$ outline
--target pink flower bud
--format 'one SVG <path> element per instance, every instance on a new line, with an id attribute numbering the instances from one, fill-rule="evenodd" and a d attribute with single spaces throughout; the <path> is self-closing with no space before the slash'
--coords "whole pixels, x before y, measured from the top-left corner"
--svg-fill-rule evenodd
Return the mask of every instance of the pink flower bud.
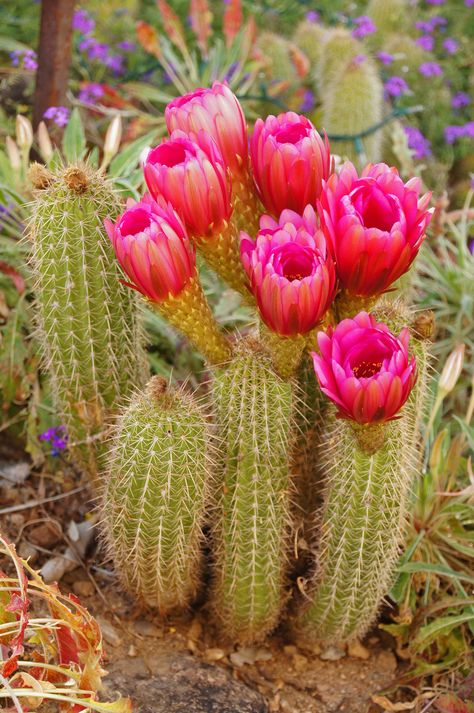
<path id="1" fill-rule="evenodd" d="M 175 131 L 171 136 L 149 152 L 144 163 L 144 174 L 147 185 L 154 198 L 161 196 L 172 205 L 184 222 L 191 235 L 197 237 L 209 236 L 218 229 L 222 222 L 230 218 L 231 210 L 229 177 L 219 150 L 213 139 L 201 131 L 196 136 L 196 141 L 191 141 L 182 131 Z"/>
<path id="2" fill-rule="evenodd" d="M 271 115 L 265 120 L 258 119 L 255 125 L 250 147 L 252 164 L 255 181 L 262 201 L 267 209 L 275 215 L 279 215 L 286 208 L 302 213 L 308 203 L 315 206 L 322 189 L 322 181 L 328 178 L 330 171 L 330 151 L 327 137 L 323 140 L 310 121 L 305 117 L 292 112 L 287 112 L 276 117 Z"/>
<path id="3" fill-rule="evenodd" d="M 335 291 L 335 272 L 333 260 L 327 249 L 323 233 L 318 229 L 315 211 L 311 206 L 307 206 L 302 216 L 290 210 L 283 211 L 278 222 L 268 215 L 261 216 L 260 229 L 255 242 L 245 233 L 241 232 L 241 258 L 250 282 L 250 286 L 259 306 L 262 318 L 269 328 L 281 335 L 288 336 L 306 333 L 315 327 L 332 302 Z"/>
<path id="4" fill-rule="evenodd" d="M 318 207 L 322 228 L 335 254 L 338 275 L 341 285 L 349 294 L 366 297 L 379 295 L 408 270 L 416 256 L 425 236 L 426 229 L 431 219 L 432 211 L 426 209 L 432 194 L 428 193 L 419 199 L 421 184 L 420 178 L 413 178 L 404 184 L 396 169 L 383 164 L 369 164 L 358 178 L 355 167 L 350 163 L 345 163 L 339 175 L 333 174 L 324 186 Z"/>
<path id="5" fill-rule="evenodd" d="M 409 329 L 403 329 L 398 337 L 392 335 L 387 326 L 365 312 L 361 312 L 352 319 L 345 319 L 336 326 L 318 334 L 318 342 L 321 354 L 312 353 L 316 373 L 322 391 L 338 406 L 338 417 L 353 420 L 361 424 L 382 422 L 394 419 L 406 401 L 416 380 L 416 363 L 414 357 L 410 358 L 408 353 Z"/>
<path id="6" fill-rule="evenodd" d="M 165 109 L 165 120 L 170 133 L 177 129 L 184 131 L 193 138 L 202 129 L 214 139 L 218 146 L 225 162 L 232 172 L 238 173 L 245 169 L 248 161 L 248 144 L 246 123 L 243 111 L 239 102 L 226 83 L 216 82 L 209 88 L 200 88 L 188 94 L 179 97 L 172 101 Z"/>
<path id="7" fill-rule="evenodd" d="M 158 205 L 151 197 L 146 196 L 137 203 L 130 199 L 127 204 L 127 209 L 114 223 L 109 219 L 104 220 L 105 228 L 113 245 L 118 261 L 132 282 L 126 284 L 135 289 L 154 302 L 162 302 L 170 296 L 177 296 L 196 273 L 196 261 L 194 249 L 187 236 L 186 231 L 179 217 L 169 204 Z"/>

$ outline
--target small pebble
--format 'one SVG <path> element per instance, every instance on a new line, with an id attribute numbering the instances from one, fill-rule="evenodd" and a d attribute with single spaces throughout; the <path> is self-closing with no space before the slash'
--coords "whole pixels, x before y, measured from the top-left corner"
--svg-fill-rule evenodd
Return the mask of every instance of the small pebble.
<path id="1" fill-rule="evenodd" d="M 369 650 L 357 641 L 348 644 L 348 652 L 349 656 L 361 659 L 366 660 L 370 658 L 370 654 Z"/>
<path id="2" fill-rule="evenodd" d="M 19 513 L 12 513 L 10 517 L 10 521 L 13 526 L 17 528 L 18 528 L 22 527 L 25 521 L 25 518 L 23 514 Z"/>
<path id="3" fill-rule="evenodd" d="M 161 631 L 156 625 L 149 621 L 145 620 L 137 620 L 134 624 L 134 628 L 137 634 L 142 635 L 140 636 L 156 637 L 161 635 Z"/>
<path id="4" fill-rule="evenodd" d="M 111 623 L 106 620 L 101 618 L 96 618 L 102 632 L 103 637 L 106 643 L 110 644 L 112 646 L 119 646 L 122 642 L 122 638 L 118 632 Z"/>
<path id="5" fill-rule="evenodd" d="M 38 553 L 35 547 L 26 541 L 25 541 L 20 544 L 18 551 L 19 556 L 24 559 L 29 561 L 31 565 L 38 557 Z"/>
<path id="6" fill-rule="evenodd" d="M 210 648 L 205 650 L 204 655 L 207 661 L 217 661 L 222 659 L 226 656 L 225 651 L 219 648 Z"/>
<path id="7" fill-rule="evenodd" d="M 284 653 L 288 655 L 293 655 L 298 654 L 298 648 L 294 645 L 285 645 L 283 648 Z"/>
<path id="8" fill-rule="evenodd" d="M 130 644 L 127 654 L 130 657 L 136 657 L 137 655 L 137 650 L 135 646 Z"/>
<path id="9" fill-rule="evenodd" d="M 93 595 L 95 590 L 93 584 L 88 580 L 81 580 L 74 582 L 73 587 L 72 587 L 75 594 L 80 597 L 89 597 Z"/>
<path id="10" fill-rule="evenodd" d="M 28 538 L 32 543 L 44 548 L 49 549 L 53 547 L 62 540 L 62 531 L 58 524 L 52 521 L 41 523 L 41 524 L 28 531 Z"/>
<path id="11" fill-rule="evenodd" d="M 336 646 L 329 646 L 320 653 L 320 657 L 322 660 L 335 661 L 339 660 L 345 657 L 346 654 L 344 649 Z"/>

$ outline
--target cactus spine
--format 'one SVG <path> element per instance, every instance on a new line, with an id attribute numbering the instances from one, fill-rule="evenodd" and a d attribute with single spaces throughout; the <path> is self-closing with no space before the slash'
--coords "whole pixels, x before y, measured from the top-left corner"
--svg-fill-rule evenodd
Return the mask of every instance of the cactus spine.
<path id="1" fill-rule="evenodd" d="M 111 246 L 103 228 L 103 220 L 109 212 L 120 212 L 120 203 L 117 195 L 102 174 L 83 167 L 69 167 L 54 174 L 34 166 L 31 177 L 36 193 L 30 229 L 35 287 L 38 333 L 55 396 L 58 411 L 67 429 L 74 459 L 94 477 L 98 469 L 97 459 L 101 449 L 99 441 L 107 421 L 133 389 L 142 385 L 145 371 L 138 298 L 120 283 L 121 274 Z"/>
<path id="2" fill-rule="evenodd" d="M 195 596 L 200 583 L 202 530 L 205 509 L 213 466 L 209 426 L 193 398 L 182 391 L 169 391 L 162 377 L 153 377 L 145 392 L 135 397 L 120 419 L 111 453 L 102 506 L 104 537 L 124 585 L 149 606 L 158 608 L 162 614 L 188 606 Z"/>
<path id="3" fill-rule="evenodd" d="M 389 589 L 403 536 L 410 491 L 420 458 L 419 429 L 426 393 L 427 353 L 426 341 L 412 337 L 412 350 L 417 356 L 418 380 L 399 418 L 386 424 L 383 445 L 375 452 L 364 452 L 355 439 L 352 425 L 329 416 L 320 453 L 321 464 L 326 468 L 326 496 L 321 518 L 319 550 L 315 578 L 308 594 L 312 603 L 298 618 L 297 627 L 302 638 L 327 642 L 356 639 L 364 635 L 374 620 L 381 602 Z M 369 426 L 362 435 L 370 441 L 379 437 L 381 428 Z M 392 321 L 392 327 L 401 323 L 398 318 Z"/>
<path id="4" fill-rule="evenodd" d="M 275 627 L 286 596 L 285 585 L 291 502 L 290 497 L 289 456 L 292 430 L 292 401 L 291 384 L 280 379 L 271 368 L 271 361 L 256 341 L 252 339 L 239 343 L 236 355 L 226 370 L 215 373 L 214 388 L 215 411 L 219 435 L 222 440 L 220 447 L 221 457 L 219 464 L 222 484 L 218 499 L 218 522 L 214 534 L 216 557 L 213 596 L 214 611 L 226 635 L 235 641 L 248 642 L 262 639 Z"/>

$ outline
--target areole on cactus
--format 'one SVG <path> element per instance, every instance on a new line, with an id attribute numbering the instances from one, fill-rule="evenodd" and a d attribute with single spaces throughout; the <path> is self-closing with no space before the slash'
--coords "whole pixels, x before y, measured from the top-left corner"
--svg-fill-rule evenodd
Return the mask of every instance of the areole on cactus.
<path id="1" fill-rule="evenodd" d="M 404 184 L 397 171 L 383 164 L 369 165 L 359 176 L 351 163 L 334 172 L 329 146 L 307 118 L 290 112 L 257 121 L 248 153 L 246 128 L 240 105 L 227 86 L 217 83 L 174 100 L 165 112 L 171 136 L 149 152 L 144 163 L 145 180 L 152 195 L 128 204 L 123 214 L 105 226 L 129 284 L 190 339 L 212 367 L 209 394 L 213 407 L 203 421 L 193 402 L 181 395 L 161 395 L 150 405 L 142 395 L 125 411 L 110 459 L 110 480 L 104 502 L 108 535 L 146 572 L 148 561 L 160 566 L 160 574 L 147 584 L 146 597 L 165 611 L 186 607 L 199 584 L 198 555 L 205 509 L 208 516 L 213 577 L 210 595 L 216 622 L 224 636 L 238 642 L 260 641 L 280 622 L 291 587 L 291 571 L 309 574 L 288 561 L 290 536 L 296 525 L 310 534 L 316 522 L 323 523 L 316 532 L 317 566 L 306 590 L 306 604 L 291 615 L 297 634 L 318 642 L 353 638 L 367 630 L 387 592 L 402 533 L 408 492 L 420 449 L 418 434 L 426 384 L 427 348 L 411 318 L 398 304 L 378 308 L 382 294 L 410 267 L 420 247 L 430 219 L 429 194 L 421 198 L 418 178 Z M 200 287 L 195 258 L 195 246 L 231 287 L 253 296 L 260 320 L 259 338 L 245 334 L 229 342 L 220 331 Z M 212 432 L 217 454 L 211 489 L 204 486 L 207 434 Z M 257 208 L 260 197 L 270 215 L 260 208 L 249 218 L 241 208 L 245 188 Z M 183 521 L 196 507 L 196 532 L 186 540 Z M 128 585 L 143 595 L 143 584 L 125 564 Z M 183 477 L 170 478 L 169 460 L 187 466 Z M 200 474 L 194 479 L 186 459 L 191 449 Z M 179 562 L 173 560 L 171 549 L 179 531 Z M 125 510 L 135 513 L 130 523 L 122 516 Z M 173 438 L 179 432 L 190 447 Z M 161 512 L 158 529 L 152 513 Z M 171 434 L 161 425 L 170 422 Z"/>

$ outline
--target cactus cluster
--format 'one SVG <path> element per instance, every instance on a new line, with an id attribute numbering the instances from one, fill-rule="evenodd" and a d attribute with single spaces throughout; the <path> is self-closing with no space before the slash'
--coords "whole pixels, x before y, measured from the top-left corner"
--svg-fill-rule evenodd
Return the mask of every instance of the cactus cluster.
<path id="1" fill-rule="evenodd" d="M 107 208 L 97 205 L 109 189 L 100 176 L 89 176 L 78 197 L 69 198 L 71 169 L 54 177 L 43 175 L 43 194 L 38 197 L 33 224 L 39 312 L 44 342 L 50 350 L 49 373 L 67 390 L 62 402 L 85 431 L 76 407 L 82 392 L 70 393 L 77 382 L 92 389 L 96 403 L 112 408 L 136 384 L 141 358 L 134 325 L 136 292 L 195 344 L 207 361 L 209 378 L 200 401 L 188 392 L 187 384 L 175 391 L 159 376 L 137 391 L 117 420 L 102 475 L 102 533 L 123 584 L 144 604 L 166 614 L 188 608 L 205 590 L 214 623 L 223 637 L 242 644 L 262 640 L 285 618 L 297 636 L 310 641 L 351 640 L 366 633 L 388 591 L 403 537 L 408 495 L 419 461 L 421 416 L 426 393 L 427 324 L 398 301 L 381 298 L 406 273 L 418 253 L 431 217 L 428 194 L 420 196 L 421 182 L 415 177 L 405 184 L 395 169 L 383 164 L 369 165 L 359 173 L 350 162 L 335 174 L 329 145 L 307 118 L 291 111 L 256 122 L 249 149 L 247 130 L 239 104 L 228 88 L 218 83 L 182 97 L 167 110 L 172 135 L 149 153 L 143 165 L 150 194 L 128 203 L 120 216 L 111 196 Z M 228 254 L 234 255 L 232 285 L 248 297 L 260 326 L 231 339 L 217 324 L 200 285 L 195 252 L 199 249 L 221 276 L 229 276 Z M 238 235 L 237 225 L 246 219 L 232 193 L 233 174 L 254 196 L 266 206 L 258 230 L 250 226 Z M 100 220 L 106 210 L 116 212 L 105 220 L 106 231 L 132 292 L 124 293 L 115 270 L 108 272 L 110 245 L 104 241 Z M 128 317 L 118 333 L 107 320 L 111 314 Z M 299 557 L 298 542 L 302 532 L 311 557 Z M 120 388 L 114 391 L 113 369 L 121 359 Z M 82 338 L 88 347 L 84 362 L 76 364 Z M 51 245 L 52 225 L 65 228 Z"/>

